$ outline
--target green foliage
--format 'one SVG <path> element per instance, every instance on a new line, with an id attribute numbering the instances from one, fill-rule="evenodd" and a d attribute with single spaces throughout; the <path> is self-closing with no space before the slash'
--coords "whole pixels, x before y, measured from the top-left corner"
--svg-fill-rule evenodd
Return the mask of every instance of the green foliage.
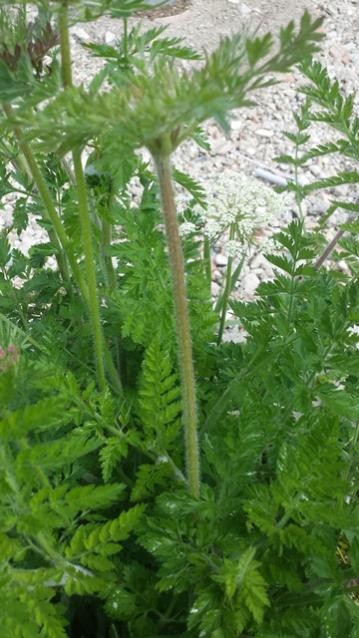
<path id="1" fill-rule="evenodd" d="M 81 146 L 104 133 L 105 146 L 116 147 L 125 139 L 127 144 L 134 147 L 147 146 L 153 150 L 169 144 L 171 151 L 195 131 L 202 122 L 212 116 L 227 129 L 226 114 L 229 110 L 250 104 L 247 93 L 272 83 L 270 74 L 274 72 L 285 72 L 295 63 L 316 50 L 316 43 L 322 38 L 317 30 L 321 20 L 312 21 L 306 12 L 302 19 L 299 32 L 295 34 L 294 23 L 282 30 L 278 52 L 267 58 L 273 47 L 273 40 L 270 34 L 252 41 L 240 35 L 224 39 L 216 51 L 208 57 L 204 66 L 190 74 L 179 72 L 167 58 L 166 46 L 160 58 L 156 55 L 153 64 L 136 61 L 136 72 L 127 72 L 127 81 L 123 81 L 123 64 L 120 58 L 121 85 L 101 94 L 86 92 L 83 87 L 71 89 L 60 95 L 34 117 L 27 109 L 22 117 L 19 112 L 17 120 L 28 130 L 29 137 L 43 140 L 44 147 L 49 150 L 64 153 L 75 145 Z M 60 124 L 55 136 L 52 124 L 55 120 Z M 6 86 L 11 88 L 11 78 L 7 77 Z M 105 55 L 110 53 L 106 48 Z"/>
<path id="2" fill-rule="evenodd" d="M 0 632 L 4 638 L 270 638 L 358 638 L 358 384 L 359 368 L 357 324 L 359 313 L 357 202 L 337 196 L 325 218 L 339 207 L 350 213 L 337 253 L 349 266 L 350 274 L 317 267 L 326 242 L 320 232 L 307 233 L 302 219 L 275 235 L 278 251 L 266 257 L 276 270 L 273 279 L 260 285 L 253 303 L 230 302 L 233 313 L 248 335 L 244 344 L 218 343 L 219 310 L 212 307 L 203 239 L 194 232 L 181 239 L 192 337 L 196 382 L 202 480 L 199 498 L 189 496 L 183 426 L 187 397 L 180 352 L 188 355 L 192 343 L 182 345 L 174 314 L 179 291 L 173 290 L 157 178 L 136 150 L 146 145 L 155 157 L 169 154 L 187 137 L 209 150 L 200 124 L 212 116 L 226 131 L 231 109 L 249 105 L 252 92 L 275 82 L 273 74 L 285 72 L 298 61 L 310 84 L 303 89 L 306 96 L 295 119 L 297 131 L 286 133 L 296 152 L 279 158 L 294 169 L 293 189 L 299 206 L 315 189 L 357 184 L 358 123 L 352 95 L 345 98 L 322 66 L 308 59 L 318 46 L 320 22 L 305 13 L 297 30 L 292 22 L 280 31 L 278 43 L 270 34 L 250 39 L 241 34 L 223 40 L 205 59 L 178 39 L 167 37 L 162 28 L 129 27 L 127 18 L 147 7 L 138 0 L 80 0 L 69 5 L 71 23 L 106 15 L 123 19 L 124 33 L 113 46 L 87 43 L 90 53 L 105 63 L 85 87 L 60 90 L 61 78 L 55 21 L 66 19 L 66 4 L 41 2 L 30 25 L 27 3 L 2 2 L 0 24 L 0 99 L 5 110 L 0 122 L 0 206 L 11 193 L 15 199 L 13 221 L 0 235 Z M 89 232 L 107 377 L 104 391 L 97 390 L 93 342 L 90 326 L 91 304 L 78 211 L 79 184 L 66 153 L 88 145 L 90 150 L 81 191 L 89 207 Z M 297 173 L 310 159 L 339 152 L 354 163 L 350 170 L 302 187 Z M 169 177 L 192 197 L 178 220 L 192 222 L 197 206 L 206 209 L 206 191 L 186 172 L 174 169 Z M 47 236 L 26 255 L 11 246 L 13 232 L 20 236 L 35 219 Z M 335 140 L 310 149 L 310 127 L 324 121 L 335 133 Z M 187 71 L 174 62 L 185 58 Z"/>
<path id="3" fill-rule="evenodd" d="M 141 505 L 119 511 L 119 503 L 124 497 L 125 485 L 117 483 L 102 485 L 96 481 L 89 470 L 88 462 L 94 452 L 102 445 L 100 435 L 87 419 L 85 410 L 92 412 L 88 401 L 80 408 L 83 398 L 61 373 L 56 379 L 56 389 L 34 402 L 21 406 L 21 395 L 16 385 L 26 382 L 30 393 L 32 371 L 23 354 L 22 365 L 13 379 L 10 388 L 13 392 L 12 407 L 4 406 L 0 424 L 1 438 L 1 463 L 3 470 L 0 493 L 2 584 L 1 618 L 4 622 L 6 635 L 21 636 L 66 636 L 63 606 L 56 601 L 58 589 L 62 588 L 67 596 L 97 592 L 106 597 L 113 589 L 117 566 L 112 557 L 121 551 L 123 542 L 138 525 L 143 510 Z M 38 372 L 37 385 L 46 388 L 45 361 L 43 370 Z M 105 523 L 101 511 L 107 512 Z M 8 380 L 2 374 L 1 384 Z M 102 575 L 106 571 L 106 580 Z"/>
<path id="4" fill-rule="evenodd" d="M 173 371 L 173 367 L 168 356 L 163 355 L 158 342 L 154 341 L 148 348 L 144 359 L 142 375 L 138 392 L 138 414 L 148 439 L 154 447 L 166 449 L 178 436 L 181 424 L 179 418 L 181 411 L 180 391 L 178 377 Z"/>
<path id="5" fill-rule="evenodd" d="M 287 138 L 295 144 L 295 155 L 282 155 L 277 160 L 294 168 L 294 181 L 289 183 L 288 188 L 296 193 L 296 198 L 299 205 L 302 200 L 313 192 L 322 189 L 330 189 L 346 185 L 357 185 L 359 180 L 359 173 L 356 165 L 359 160 L 359 119 L 354 110 L 354 94 L 344 95 L 337 80 L 331 80 L 325 67 L 318 61 L 308 60 L 300 64 L 300 70 L 309 83 L 301 87 L 301 93 L 305 94 L 305 99 L 301 106 L 299 113 L 293 114 L 298 133 L 286 133 Z M 298 172 L 300 168 L 304 168 L 311 159 L 338 153 L 352 162 L 351 170 L 347 170 L 302 186 L 298 179 Z M 325 124 L 332 135 L 336 135 L 334 140 L 313 147 L 309 144 L 311 139 L 310 128 L 318 122 Z M 356 203 L 352 201 L 340 201 L 333 199 L 321 222 L 322 228 L 335 210 L 342 209 L 353 212 L 358 212 Z"/>

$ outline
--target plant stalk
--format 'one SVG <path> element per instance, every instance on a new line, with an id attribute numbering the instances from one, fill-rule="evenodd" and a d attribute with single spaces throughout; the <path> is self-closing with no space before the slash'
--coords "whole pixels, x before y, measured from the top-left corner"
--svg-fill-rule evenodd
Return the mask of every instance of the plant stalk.
<path id="1" fill-rule="evenodd" d="M 107 249 L 111 244 L 111 226 L 109 222 L 103 219 L 102 224 L 102 234 L 101 238 L 102 246 L 103 258 L 105 267 L 106 283 L 109 293 L 111 293 L 116 287 L 116 276 L 112 261 L 111 255 L 107 255 Z"/>
<path id="2" fill-rule="evenodd" d="M 123 21 L 124 30 L 123 37 L 123 52 L 124 58 L 127 65 L 128 59 L 128 18 L 124 16 Z"/>
<path id="3" fill-rule="evenodd" d="M 220 345 L 222 341 L 225 326 L 229 297 L 231 292 L 232 284 L 232 279 L 233 257 L 229 256 L 228 259 L 226 274 L 225 285 L 221 302 L 221 313 L 219 329 L 217 339 L 217 344 Z M 235 236 L 235 224 L 231 224 L 230 230 L 229 241 L 233 240 Z"/>
<path id="4" fill-rule="evenodd" d="M 205 270 L 208 282 L 209 292 L 211 298 L 212 292 L 212 275 L 211 252 L 211 248 L 210 241 L 208 236 L 204 235 L 203 246 L 203 254 Z"/>
<path id="5" fill-rule="evenodd" d="M 343 236 L 345 231 L 341 229 L 337 231 L 337 232 L 333 238 L 330 242 L 326 247 L 322 254 L 317 260 L 315 263 L 315 267 L 318 271 L 323 264 L 333 251 L 335 248 L 337 244 Z"/>
<path id="6" fill-rule="evenodd" d="M 108 250 L 111 245 L 112 239 L 112 225 L 108 220 L 106 216 L 106 208 L 110 211 L 113 200 L 113 195 L 111 192 L 106 199 L 103 215 L 102 213 L 100 221 L 101 227 L 101 247 L 105 273 L 106 286 L 109 294 L 116 289 L 116 273 L 112 262 L 112 258 Z"/>
<path id="7" fill-rule="evenodd" d="M 72 154 L 73 158 L 75 176 L 78 200 L 78 209 L 81 227 L 82 241 L 84 253 L 86 278 L 89 292 L 88 299 L 88 305 L 93 338 L 95 355 L 99 388 L 103 391 L 106 387 L 105 368 L 104 341 L 101 323 L 99 298 L 98 300 L 94 250 L 93 246 L 91 220 L 88 206 L 86 185 L 82 163 L 80 150 L 74 150 Z"/>
<path id="8" fill-rule="evenodd" d="M 165 224 L 171 273 L 172 277 L 177 332 L 179 363 L 181 378 L 184 429 L 187 470 L 187 479 L 189 492 L 193 497 L 198 498 L 200 491 L 200 461 L 198 437 L 198 423 L 196 399 L 196 392 L 189 313 L 186 291 L 184 261 L 178 226 L 172 180 L 170 159 L 168 155 L 154 155 L 159 181 L 163 213 Z"/>
<path id="9" fill-rule="evenodd" d="M 68 22 L 68 0 L 64 0 L 61 5 L 60 10 L 59 8 L 58 22 L 60 41 L 61 68 L 63 87 L 68 88 L 72 87 L 73 83 L 72 78 L 72 70 L 71 51 Z"/>
<path id="10" fill-rule="evenodd" d="M 48 230 L 50 239 L 58 249 L 57 261 L 59 269 L 64 280 L 69 282 L 69 275 L 66 261 L 61 253 L 61 246 L 70 264 L 74 277 L 83 297 L 86 299 L 87 295 L 87 290 L 74 254 L 68 237 L 56 210 L 50 191 L 43 176 L 40 168 L 30 146 L 24 139 L 20 127 L 14 125 L 13 130 L 30 171 L 45 208 L 46 216 L 51 222 L 55 232 L 50 229 Z M 10 120 L 13 118 L 14 114 L 9 104 L 3 104 L 3 108 L 5 113 Z"/>
<path id="11" fill-rule="evenodd" d="M 115 387 L 120 390 L 121 384 L 117 372 L 114 367 L 111 355 L 106 346 L 102 328 L 96 274 L 95 256 L 94 251 L 91 219 L 88 201 L 86 183 L 80 149 L 75 149 L 72 153 L 78 202 L 78 206 L 85 263 L 85 269 L 88 288 L 88 306 L 93 340 L 99 390 L 104 390 L 106 386 L 105 361 L 110 376 Z M 64 0 L 60 8 L 58 20 L 60 40 L 60 46 L 62 66 L 62 76 L 64 89 L 72 88 L 72 69 L 71 52 L 68 22 L 68 0 Z"/>

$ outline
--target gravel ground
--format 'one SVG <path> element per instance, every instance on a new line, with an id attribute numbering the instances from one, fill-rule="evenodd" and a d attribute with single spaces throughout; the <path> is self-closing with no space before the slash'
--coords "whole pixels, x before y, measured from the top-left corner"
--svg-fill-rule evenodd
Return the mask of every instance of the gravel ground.
<path id="1" fill-rule="evenodd" d="M 293 0 L 220 0 L 178 0 L 169 7 L 158 9 L 142 18 L 145 27 L 156 25 L 168 25 L 168 35 L 181 36 L 191 45 L 197 48 L 211 50 L 222 36 L 244 29 L 275 30 L 293 18 L 298 20 L 306 7 L 315 15 L 322 15 L 325 19 L 322 29 L 326 36 L 319 57 L 326 65 L 331 75 L 338 78 L 346 93 L 358 86 L 359 48 L 359 0 L 325 0 L 319 1 Z M 231 136 L 227 137 L 211 122 L 205 128 L 211 144 L 211 153 L 205 153 L 192 143 L 185 144 L 176 152 L 175 163 L 178 168 L 189 172 L 209 189 L 215 189 L 216 182 L 226 168 L 253 175 L 259 167 L 281 176 L 287 177 L 282 166 L 273 160 L 277 155 L 292 151 L 291 145 L 283 135 L 283 130 L 293 130 L 292 112 L 298 105 L 297 89 L 303 82 L 296 71 L 284 76 L 281 83 L 258 94 L 256 107 L 234 113 Z M 72 30 L 76 78 L 78 82 L 86 82 L 101 63 L 91 58 L 80 42 L 92 41 L 113 44 L 121 33 L 122 21 L 103 18 L 95 23 L 76 25 Z M 260 281 L 271 276 L 270 265 L 259 255 L 243 273 L 242 280 L 236 294 L 241 298 L 250 299 Z M 304 183 L 333 174 L 337 170 L 351 167 L 341 159 L 332 157 L 315 160 L 301 176 Z M 326 210 L 333 193 L 327 192 L 312 197 L 305 204 L 306 223 L 308 228 L 313 227 L 322 213 Z M 39 239 L 39 231 L 34 221 L 27 233 L 12 241 L 25 252 L 31 244 Z M 218 289 L 225 263 L 222 247 L 218 245 L 218 253 L 214 255 L 213 263 L 214 290 Z M 294 208 L 289 207 L 272 226 L 273 231 L 293 218 Z M 343 221 L 343 212 L 333 216 L 327 238 L 332 237 L 339 222 Z M 312 143 L 324 142 L 325 132 L 319 127 L 313 131 Z M 10 202 L 3 221 L 11 214 Z"/>

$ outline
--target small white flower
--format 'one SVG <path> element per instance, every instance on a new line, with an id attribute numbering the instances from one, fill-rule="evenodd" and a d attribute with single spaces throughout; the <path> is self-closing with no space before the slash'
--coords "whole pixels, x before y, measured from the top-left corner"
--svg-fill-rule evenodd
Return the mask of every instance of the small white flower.
<path id="1" fill-rule="evenodd" d="M 197 231 L 196 225 L 194 223 L 190 222 L 182 222 L 184 223 L 180 224 L 179 229 L 180 236 L 184 236 L 189 235 Z"/>
<path id="2" fill-rule="evenodd" d="M 230 240 L 225 243 L 224 250 L 225 254 L 227 257 L 236 258 L 242 258 L 244 255 L 246 251 L 242 241 L 234 240 Z"/>
<path id="3" fill-rule="evenodd" d="M 266 236 L 261 239 L 260 243 L 261 251 L 267 254 L 275 254 L 281 251 L 279 243 L 271 236 Z"/>
<path id="4" fill-rule="evenodd" d="M 217 238 L 226 229 L 218 221 L 214 219 L 209 217 L 206 223 L 204 231 L 205 233 L 210 239 Z"/>

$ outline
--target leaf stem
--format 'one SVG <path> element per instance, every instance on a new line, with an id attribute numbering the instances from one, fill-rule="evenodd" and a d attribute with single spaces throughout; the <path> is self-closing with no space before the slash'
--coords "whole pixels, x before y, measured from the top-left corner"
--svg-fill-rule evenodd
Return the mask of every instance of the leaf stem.
<path id="1" fill-rule="evenodd" d="M 68 0 L 64 0 L 59 10 L 58 21 L 60 40 L 61 67 L 62 79 L 64 88 L 69 88 L 73 86 L 72 77 L 72 69 L 71 52 L 68 22 Z"/>
<path id="2" fill-rule="evenodd" d="M 222 341 L 225 326 L 227 309 L 228 307 L 228 302 L 232 287 L 232 276 L 233 258 L 229 255 L 226 272 L 225 285 L 221 302 L 222 309 L 221 312 L 220 322 L 217 340 L 217 344 L 220 345 Z M 231 241 L 235 238 L 236 225 L 231 223 L 230 229 L 229 240 Z"/>
<path id="3" fill-rule="evenodd" d="M 298 191 L 299 185 L 298 162 L 298 157 L 299 149 L 298 142 L 296 142 L 295 149 L 295 153 L 294 176 L 294 181 L 297 189 L 295 195 L 296 202 L 298 207 L 299 217 L 302 222 L 304 219 L 303 209 L 302 204 L 302 198 Z"/>
<path id="4" fill-rule="evenodd" d="M 82 241 L 84 253 L 86 278 L 89 292 L 88 303 L 94 346 L 95 355 L 99 388 L 102 390 L 106 389 L 104 342 L 100 313 L 100 307 L 97 290 L 96 274 L 91 222 L 88 205 L 86 185 L 82 163 L 80 150 L 77 149 L 72 152 L 73 159 L 78 201 L 78 209 L 81 227 Z"/>
<path id="5" fill-rule="evenodd" d="M 209 237 L 206 235 L 204 235 L 203 246 L 203 251 L 204 265 L 207 278 L 208 282 L 209 291 L 210 297 L 212 293 L 212 275 L 211 252 L 211 247 Z"/>
<path id="6" fill-rule="evenodd" d="M 116 289 L 116 273 L 112 261 L 111 253 L 109 255 L 109 250 L 112 240 L 112 225 L 106 217 L 110 210 L 113 199 L 113 194 L 111 193 L 107 198 L 106 205 L 100 220 L 101 226 L 101 243 L 102 255 L 104 264 L 106 285 L 109 294 Z"/>
<path id="7" fill-rule="evenodd" d="M 72 154 L 78 202 L 78 209 L 81 227 L 82 243 L 84 253 L 86 277 L 88 288 L 88 305 L 93 341 L 99 389 L 103 391 L 106 387 L 105 360 L 110 377 L 119 390 L 121 385 L 117 372 L 114 367 L 110 352 L 107 350 L 102 329 L 100 310 L 100 304 L 97 287 L 95 256 L 94 252 L 91 219 L 88 201 L 86 183 L 80 149 L 74 149 Z M 68 22 L 68 0 L 64 0 L 60 8 L 58 19 L 63 83 L 64 89 L 72 87 L 72 71 L 71 52 Z"/>
<path id="8" fill-rule="evenodd" d="M 198 498 L 200 491 L 200 461 L 198 437 L 198 425 L 195 378 L 192 349 L 192 344 L 185 278 L 184 260 L 178 226 L 172 179 L 170 159 L 168 154 L 154 155 L 159 181 L 163 213 L 165 224 L 173 289 L 177 331 L 179 362 L 181 377 L 185 445 L 187 468 L 187 479 L 189 492 L 193 497 Z"/>
<path id="9" fill-rule="evenodd" d="M 56 210 L 50 191 L 43 176 L 40 168 L 29 144 L 24 140 L 20 126 L 13 125 L 13 130 L 30 171 L 45 208 L 46 216 L 51 222 L 55 232 L 49 229 L 48 233 L 51 241 L 58 249 L 57 261 L 59 269 L 63 277 L 64 281 L 69 281 L 69 276 L 66 261 L 61 253 L 61 245 L 70 264 L 75 280 L 85 300 L 87 297 L 87 290 L 68 237 Z M 14 116 L 12 108 L 9 104 L 3 104 L 4 111 L 11 122 Z"/>
<path id="10" fill-rule="evenodd" d="M 125 16 L 123 19 L 124 32 L 123 35 L 123 53 L 126 64 L 128 61 L 128 18 Z"/>
<path id="11" fill-rule="evenodd" d="M 315 263 L 315 267 L 318 271 L 323 264 L 333 251 L 335 248 L 337 244 L 343 236 L 345 231 L 343 229 L 339 229 L 331 241 L 330 241 L 321 255 L 317 260 Z"/>

